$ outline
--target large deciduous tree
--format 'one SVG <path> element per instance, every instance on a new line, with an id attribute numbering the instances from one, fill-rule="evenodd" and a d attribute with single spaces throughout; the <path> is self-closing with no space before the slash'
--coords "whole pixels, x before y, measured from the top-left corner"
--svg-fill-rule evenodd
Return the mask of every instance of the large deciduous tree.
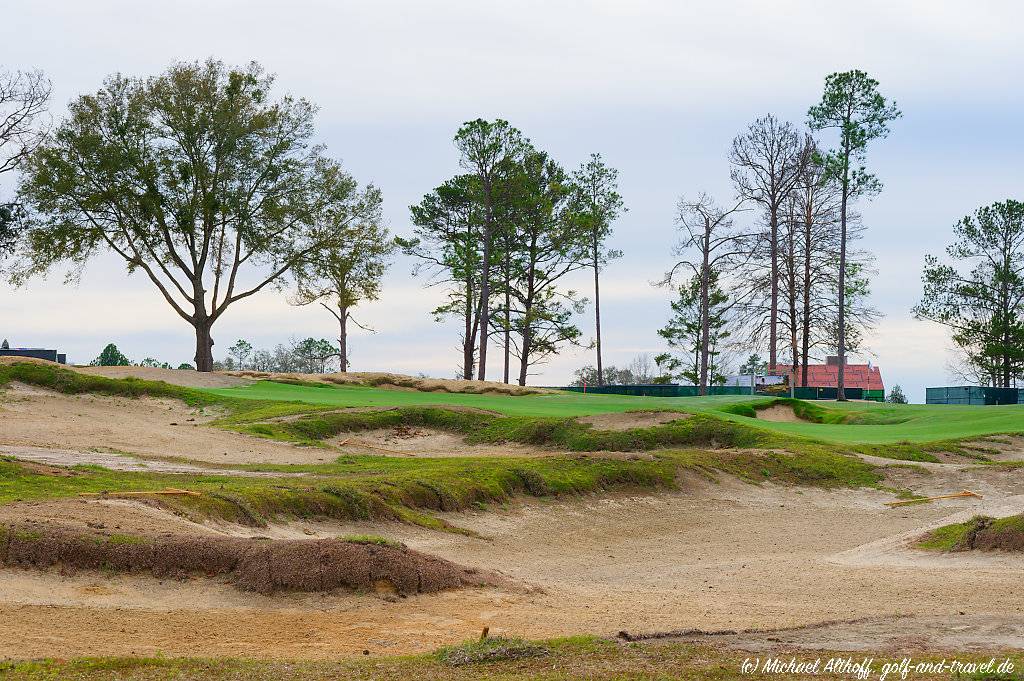
<path id="1" fill-rule="evenodd" d="M 72 264 L 72 279 L 93 255 L 106 250 L 122 258 L 129 273 L 142 272 L 177 314 L 195 329 L 197 370 L 212 371 L 212 327 L 231 305 L 281 281 L 307 254 L 339 247 L 345 233 L 337 224 L 316 222 L 327 206 L 342 199 L 350 180 L 337 164 L 324 158 L 322 148 L 313 144 L 315 107 L 304 99 L 272 97 L 273 79 L 254 63 L 235 69 L 215 60 L 202 62 L 176 64 L 159 76 L 146 79 L 111 76 L 99 91 L 71 102 L 68 115 L 49 138 L 27 157 L 20 196 L 31 211 L 23 264 L 15 280 L 46 271 L 59 261 Z"/>
<path id="2" fill-rule="evenodd" d="M 35 150 L 45 137 L 46 131 L 43 119 L 46 113 L 51 90 L 50 81 L 39 71 L 16 71 L 0 70 L 0 175 L 13 171 Z M 18 203 L 0 196 L 0 263 L 14 251 L 23 222 L 24 212 Z"/>
<path id="3" fill-rule="evenodd" d="M 914 309 L 915 316 L 947 326 L 953 331 L 953 340 L 962 351 L 974 374 L 986 377 L 989 384 L 995 387 L 1012 387 L 1024 374 L 1024 203 L 1008 200 L 977 209 L 973 215 L 966 216 L 954 226 L 955 241 L 945 249 L 949 261 L 944 262 L 934 255 L 927 255 L 923 274 L 924 290 L 922 300 Z"/>
<path id="4" fill-rule="evenodd" d="M 592 154 L 589 160 L 583 163 L 572 176 L 576 191 L 576 206 L 577 218 L 585 229 L 588 237 L 589 267 L 593 270 L 594 286 L 595 340 L 596 354 L 596 374 L 599 385 L 603 385 L 604 378 L 602 352 L 600 297 L 600 271 L 611 260 L 623 256 L 621 251 L 607 248 L 605 243 L 611 233 L 611 225 L 625 209 L 623 200 L 618 191 L 618 171 L 606 165 L 599 154 Z"/>
<path id="5" fill-rule="evenodd" d="M 353 188 L 345 194 L 352 198 L 329 204 L 320 219 L 324 223 L 335 225 L 346 234 L 337 247 L 312 251 L 298 263 L 295 270 L 295 276 L 298 286 L 295 302 L 300 305 L 318 303 L 334 316 L 339 326 L 338 346 L 339 372 L 348 371 L 348 322 L 351 321 L 362 328 L 367 328 L 352 317 L 353 308 L 362 302 L 376 300 L 380 294 L 381 280 L 389 264 L 396 245 L 383 225 L 381 211 L 382 201 L 380 191 L 371 186 L 358 193 Z"/>
<path id="6" fill-rule="evenodd" d="M 895 103 L 887 101 L 878 90 L 878 82 L 859 69 L 827 75 L 821 101 L 808 110 L 808 124 L 813 130 L 836 129 L 839 135 L 838 146 L 820 158 L 828 174 L 840 184 L 840 226 L 837 295 L 838 319 L 837 330 L 838 380 L 837 400 L 845 400 L 844 386 L 847 345 L 846 322 L 847 226 L 850 201 L 858 197 L 876 194 L 882 189 L 879 180 L 867 170 L 865 163 L 867 146 L 873 140 L 886 137 L 889 132 L 889 124 L 901 115 Z"/>
<path id="7" fill-rule="evenodd" d="M 768 363 L 770 372 L 776 368 L 778 349 L 780 270 L 780 224 L 784 204 L 800 179 L 802 170 L 808 159 L 806 147 L 798 130 L 790 123 L 780 121 L 771 115 L 753 121 L 745 133 L 734 139 L 730 154 L 732 180 L 741 199 L 758 203 L 763 208 L 767 231 L 764 240 L 767 244 L 769 269 L 766 291 L 757 291 L 757 297 L 766 292 L 768 298 L 769 354 Z"/>

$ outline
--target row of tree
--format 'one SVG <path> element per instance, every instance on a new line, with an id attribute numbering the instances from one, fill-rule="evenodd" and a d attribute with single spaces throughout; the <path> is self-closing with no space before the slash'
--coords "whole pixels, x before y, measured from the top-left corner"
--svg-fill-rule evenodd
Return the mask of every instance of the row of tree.
<path id="1" fill-rule="evenodd" d="M 525 385 L 531 368 L 557 353 L 566 344 L 581 345 L 582 332 L 573 319 L 587 300 L 563 284 L 568 274 L 588 268 L 593 272 L 598 375 L 601 367 L 599 281 L 602 266 L 621 254 L 604 246 L 613 222 L 625 208 L 617 189 L 617 172 L 595 154 L 571 174 L 546 152 L 538 149 L 517 129 L 504 120 L 487 121 L 478 119 L 461 126 L 454 139 L 463 172 L 449 179 L 410 208 L 416 236 L 399 241 L 406 253 L 420 261 L 415 273 L 426 273 L 430 284 L 443 287 L 446 301 L 433 312 L 439 320 L 454 318 L 460 322 L 462 362 L 458 373 L 463 379 L 486 379 L 488 367 L 488 349 L 494 336 L 501 351 L 502 380 Z"/>
<path id="2" fill-rule="evenodd" d="M 681 237 L 675 252 L 682 258 L 666 275 L 662 283 L 678 287 L 678 299 L 672 303 L 672 318 L 659 333 L 677 354 L 665 353 L 655 358 L 665 371 L 691 381 L 705 393 L 708 385 L 721 382 L 730 349 L 767 349 L 767 372 L 778 372 L 783 357 L 795 383 L 807 386 L 807 366 L 816 352 L 839 355 L 839 399 L 844 399 L 844 371 L 847 353 L 860 349 L 865 331 L 875 323 L 879 313 L 867 303 L 872 255 L 852 247 L 864 229 L 851 203 L 880 191 L 880 182 L 865 169 L 867 143 L 887 135 L 889 123 L 900 115 L 898 109 L 878 92 L 878 83 L 859 70 L 828 75 L 821 101 L 809 109 L 806 130 L 770 115 L 755 121 L 733 141 L 729 158 L 736 199 L 724 208 L 707 194 L 680 200 L 677 220 Z M 812 133 L 832 129 L 838 130 L 836 147 L 826 151 Z M 755 219 L 738 224 L 738 216 L 753 210 Z"/>
<path id="3" fill-rule="evenodd" d="M 46 115 L 51 85 L 41 72 L 0 71 L 0 175 L 21 169 L 17 198 L 0 203 L 0 260 L 17 252 L 9 271 L 15 284 L 64 264 L 74 280 L 94 254 L 109 253 L 122 260 L 129 274 L 141 275 L 196 333 L 195 368 L 213 369 L 213 327 L 230 306 L 265 289 L 292 285 L 294 305 L 323 305 L 338 325 L 338 344 L 331 344 L 339 371 L 348 369 L 348 324 L 358 303 L 379 297 L 381 279 L 397 247 L 421 261 L 418 269 L 446 293 L 435 317 L 460 320 L 460 376 L 483 379 L 488 375 L 488 347 L 500 347 L 501 378 L 525 383 L 531 369 L 568 345 L 585 345 L 576 317 L 587 299 L 566 285 L 571 272 L 591 271 L 594 282 L 596 365 L 588 375 L 597 384 L 627 375 L 604 370 L 601 350 L 600 275 L 605 264 L 622 254 L 606 246 L 613 222 L 625 210 L 614 171 L 596 154 L 571 173 L 505 121 L 471 120 L 454 135 L 462 170 L 411 207 L 414 236 L 394 241 L 382 223 L 380 190 L 359 184 L 314 141 L 316 106 L 301 98 L 272 96 L 274 81 L 255 63 L 237 69 L 210 60 L 177 64 L 152 79 L 111 76 L 98 91 L 73 100 L 63 121 L 51 126 Z M 649 378 L 681 377 L 703 387 L 721 380 L 730 352 L 767 351 L 767 371 L 791 364 L 805 384 L 811 356 L 836 353 L 841 367 L 879 316 L 867 301 L 873 258 L 855 245 L 864 228 L 853 206 L 882 187 L 866 166 L 868 144 L 885 136 L 899 112 L 867 74 L 856 70 L 828 75 L 820 101 L 808 110 L 806 129 L 770 116 L 757 120 L 733 142 L 729 158 L 735 197 L 723 206 L 706 194 L 679 201 L 680 259 L 663 280 L 678 291 L 669 323 L 659 332 L 673 352 L 656 357 L 657 369 L 631 372 Z M 945 259 L 929 256 L 924 269 L 924 295 L 914 314 L 950 327 L 967 379 L 996 386 L 1016 385 L 1024 370 L 1024 207 L 1009 199 L 978 210 L 958 223 Z M 260 366 L 294 367 L 283 348 L 260 356 Z M 308 356 L 328 357 L 321 340 L 311 340 Z M 815 135 L 830 134 L 828 146 Z"/>

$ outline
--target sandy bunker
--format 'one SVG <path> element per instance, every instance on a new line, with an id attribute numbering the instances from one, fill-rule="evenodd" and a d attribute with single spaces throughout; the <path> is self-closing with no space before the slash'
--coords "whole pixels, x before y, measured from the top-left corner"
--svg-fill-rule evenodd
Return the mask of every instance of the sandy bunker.
<path id="1" fill-rule="evenodd" d="M 670 411 L 636 411 L 634 412 L 608 413 L 585 416 L 577 418 L 577 422 L 591 426 L 594 430 L 621 431 L 656 426 L 686 419 L 692 415 L 686 413 Z"/>
<path id="2" fill-rule="evenodd" d="M 799 423 L 808 421 L 799 417 L 791 406 L 786 404 L 774 404 L 774 405 L 756 410 L 756 418 L 776 422 L 788 422 Z"/>

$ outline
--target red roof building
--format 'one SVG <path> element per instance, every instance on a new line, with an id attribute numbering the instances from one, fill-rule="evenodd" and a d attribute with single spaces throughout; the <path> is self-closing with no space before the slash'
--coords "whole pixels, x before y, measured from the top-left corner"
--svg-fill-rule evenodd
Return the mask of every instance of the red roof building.
<path id="1" fill-rule="evenodd" d="M 879 367 L 868 364 L 846 364 L 844 374 L 844 386 L 850 388 L 861 388 L 865 390 L 884 391 L 884 386 Z M 836 357 L 828 357 L 825 365 L 809 365 L 807 369 L 807 379 L 806 386 L 811 387 L 838 387 L 838 362 Z M 778 364 L 775 373 L 782 375 L 792 375 L 792 365 Z M 802 367 L 797 367 L 795 386 L 803 386 L 802 373 Z"/>

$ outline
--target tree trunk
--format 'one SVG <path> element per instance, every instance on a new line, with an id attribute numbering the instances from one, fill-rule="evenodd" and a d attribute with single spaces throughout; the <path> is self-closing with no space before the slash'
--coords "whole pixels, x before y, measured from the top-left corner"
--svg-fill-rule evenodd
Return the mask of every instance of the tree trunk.
<path id="1" fill-rule="evenodd" d="M 195 360 L 196 370 L 202 372 L 208 372 L 213 371 L 213 360 L 212 347 L 214 343 L 211 336 L 212 322 L 202 318 L 193 322 L 196 335 L 196 345 Z"/>
<path id="2" fill-rule="evenodd" d="M 472 281 L 470 276 L 467 276 L 467 280 L 465 296 L 465 329 L 463 343 L 463 380 L 472 380 L 473 376 L 473 360 L 475 352 L 475 333 L 473 327 L 473 310 Z"/>
<path id="3" fill-rule="evenodd" d="M 841 222 L 838 303 L 838 326 L 837 330 L 838 340 L 837 356 L 838 360 L 837 391 L 837 401 L 846 401 L 845 390 L 846 345 L 845 324 L 845 292 L 847 229 L 847 210 L 849 187 L 849 172 L 848 168 L 849 156 L 848 143 L 844 149 L 845 153 L 840 222 Z"/>
<path id="4" fill-rule="evenodd" d="M 340 305 L 338 307 L 339 312 L 338 316 L 339 324 L 339 371 L 343 373 L 347 372 L 348 368 L 347 355 L 347 320 L 348 316 L 347 307 Z"/>
<path id="5" fill-rule="evenodd" d="M 593 238 L 593 259 L 595 302 L 596 345 L 597 364 L 598 386 L 602 386 L 604 383 L 602 357 L 601 334 L 600 300 L 599 285 L 599 256 L 598 252 L 599 246 L 596 231 Z"/>
<path id="6" fill-rule="evenodd" d="M 798 293 L 797 286 L 796 236 L 795 232 L 797 223 L 795 211 L 790 203 L 788 237 L 787 271 L 789 289 L 788 293 L 790 333 L 790 339 L 792 362 L 790 380 L 791 395 L 793 397 L 797 379 L 797 371 L 800 361 L 798 341 L 797 302 Z"/>
<path id="7" fill-rule="evenodd" d="M 801 386 L 807 388 L 808 382 L 809 349 L 811 322 L 811 266 L 813 211 L 810 201 L 805 209 L 804 230 L 803 306 L 802 337 L 801 368 L 802 369 Z"/>
<path id="8" fill-rule="evenodd" d="M 483 237 L 483 255 L 480 300 L 480 312 L 478 368 L 477 379 L 483 381 L 486 377 L 487 348 L 489 331 L 490 273 L 491 250 L 493 235 L 493 218 L 491 188 L 490 183 L 485 181 L 484 186 L 485 208 L 485 221 Z"/>
<path id="9" fill-rule="evenodd" d="M 700 291 L 700 307 L 701 327 L 699 395 L 703 396 L 707 394 L 710 335 L 709 284 L 710 286 L 709 256 L 711 228 L 711 221 L 705 217 L 705 235 L 703 245 L 703 260 L 701 272 Z"/>
<path id="10" fill-rule="evenodd" d="M 530 312 L 528 308 L 524 315 L 524 322 L 522 330 L 522 349 L 520 361 L 520 366 L 518 382 L 520 386 L 526 386 L 530 353 L 532 349 L 532 330 L 529 318 Z"/>
<path id="11" fill-rule="evenodd" d="M 510 308 L 511 304 L 509 287 L 511 275 L 510 270 L 510 263 L 509 244 L 506 244 L 506 251 L 504 261 L 504 284 L 505 288 L 504 295 L 504 353 L 503 382 L 508 385 L 510 377 Z"/>
<path id="12" fill-rule="evenodd" d="M 769 358 L 769 372 L 775 372 L 777 363 L 778 323 L 778 208 L 773 206 L 770 210 L 770 234 L 771 284 Z"/>

